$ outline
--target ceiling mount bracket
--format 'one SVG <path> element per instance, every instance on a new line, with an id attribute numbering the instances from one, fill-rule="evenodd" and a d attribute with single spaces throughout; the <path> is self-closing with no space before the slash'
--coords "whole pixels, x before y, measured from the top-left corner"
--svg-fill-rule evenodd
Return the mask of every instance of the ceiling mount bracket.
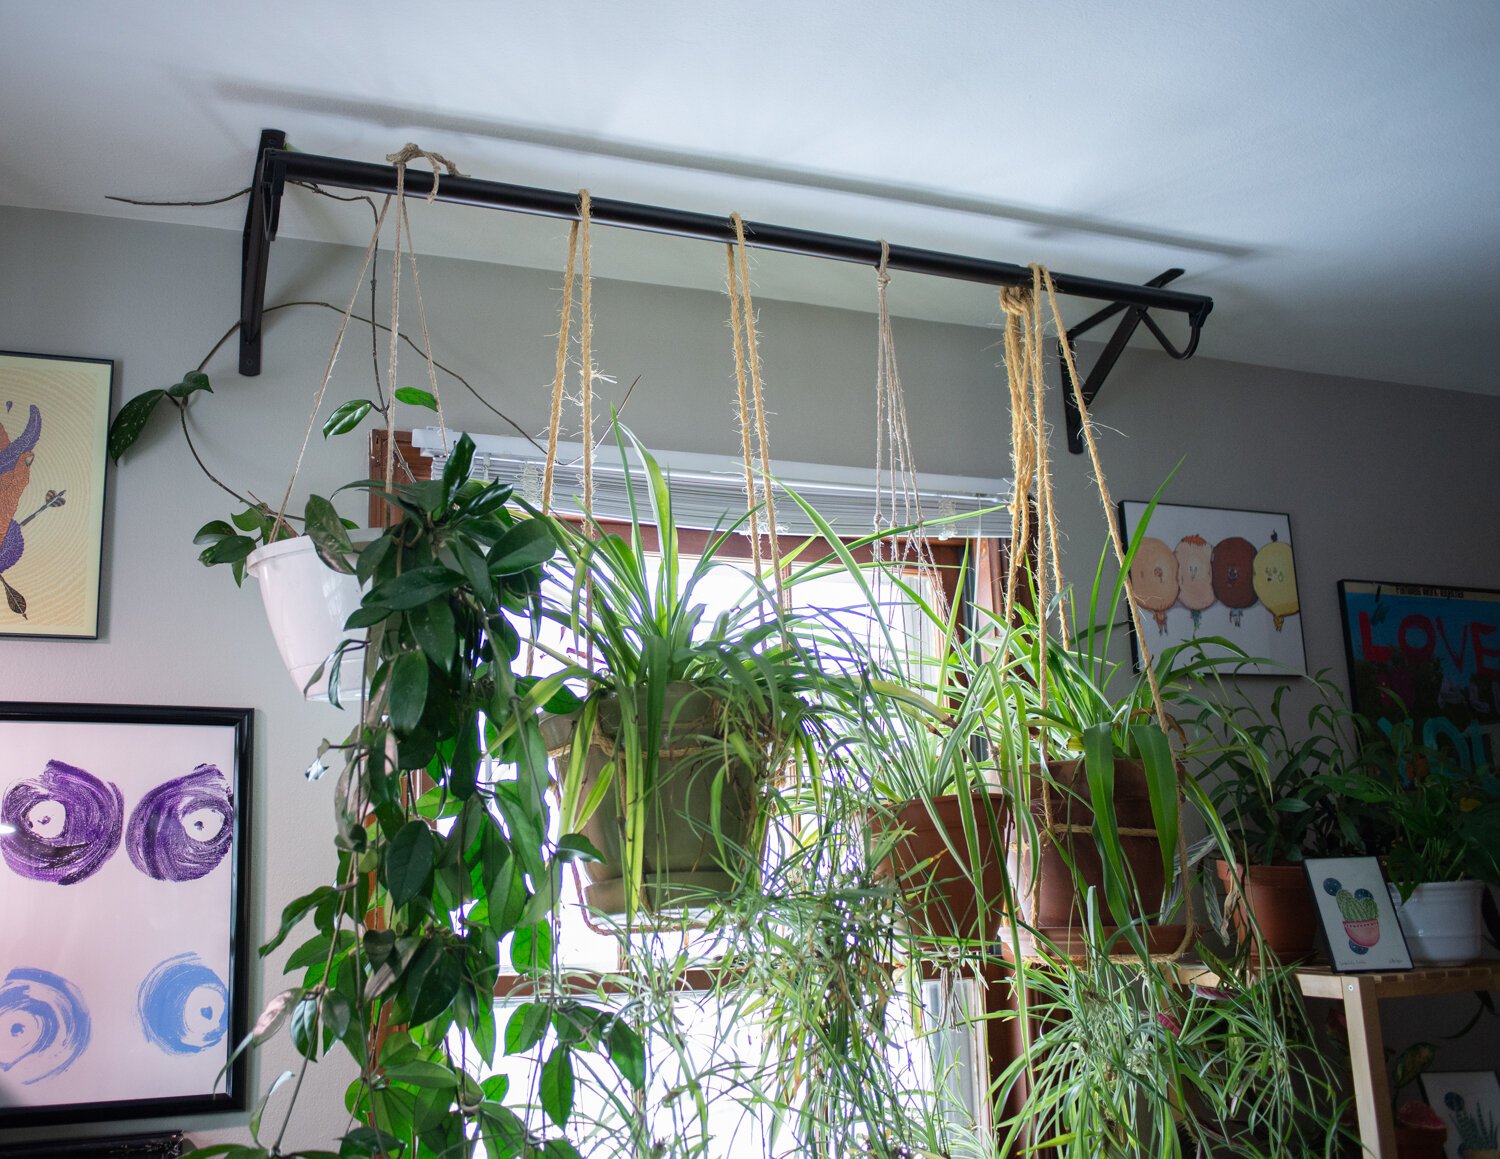
<path id="1" fill-rule="evenodd" d="M 1082 386 L 1085 405 L 1091 405 L 1138 326 L 1143 323 L 1168 355 L 1179 360 L 1191 357 L 1197 348 L 1204 320 L 1212 307 L 1212 299 L 1202 298 L 1198 307 L 1186 311 L 1190 327 L 1190 337 L 1185 347 L 1179 348 L 1173 344 L 1150 316 L 1146 305 L 1117 301 L 1073 326 L 1067 330 L 1067 345 L 1075 351 L 1078 337 L 1124 310 L 1124 314 Z M 1081 415 L 1065 359 L 1059 342 L 1060 377 L 1064 404 L 1067 447 L 1071 454 L 1082 454 L 1084 447 Z M 1186 271 L 1173 267 L 1147 282 L 1145 286 L 1157 288 L 1167 285 Z"/>
<path id="2" fill-rule="evenodd" d="M 242 262 L 239 355 L 240 373 L 245 376 L 258 376 L 261 370 L 262 332 L 266 283 L 271 242 L 276 234 L 284 182 L 284 171 L 267 164 L 268 153 L 286 148 L 286 134 L 280 130 L 264 129 L 261 133 L 250 192 L 242 243 Z"/>
<path id="3" fill-rule="evenodd" d="M 262 130 L 252 179 L 242 251 L 240 334 L 240 373 L 249 377 L 260 374 L 265 294 L 270 245 L 277 232 L 281 202 L 287 182 L 390 195 L 398 190 L 396 167 L 290 151 L 283 131 Z M 997 286 L 1031 286 L 1034 273 L 1029 266 L 843 236 L 758 222 L 743 223 L 748 246 L 878 267 L 885 251 L 887 268 Z M 1188 358 L 1196 347 L 1201 327 L 1213 304 L 1209 297 L 1161 288 L 1183 271 L 1178 269 L 1143 286 L 1063 273 L 1052 273 L 1057 293 L 1112 304 L 1069 332 L 1070 337 L 1124 309 L 1131 312 L 1105 352 L 1124 342 L 1141 321 L 1174 358 Z M 447 175 L 437 182 L 436 200 L 577 221 L 578 194 Z M 602 198 L 592 198 L 591 219 L 594 223 L 724 243 L 735 242 L 736 230 L 728 217 Z M 1187 314 L 1193 333 L 1185 351 L 1176 351 L 1146 311 L 1156 309 Z M 433 174 L 414 169 L 405 175 L 405 195 L 427 197 L 437 181 Z M 1103 374 L 1098 366 L 1089 378 L 1095 392 Z"/>

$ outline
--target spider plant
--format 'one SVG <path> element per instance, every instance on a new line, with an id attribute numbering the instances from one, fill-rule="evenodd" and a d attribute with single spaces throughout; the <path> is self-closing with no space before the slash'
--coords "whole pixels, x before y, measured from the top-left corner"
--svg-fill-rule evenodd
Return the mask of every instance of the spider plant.
<path id="1" fill-rule="evenodd" d="M 1090 890 L 1084 908 L 1091 950 L 1080 958 L 1039 940 L 1040 953 L 1014 967 L 1030 994 L 1025 1015 L 1032 1048 L 1001 1075 L 996 1086 L 1002 1093 L 1019 1084 L 1025 1093 L 1020 1112 L 1002 1125 L 1002 1151 L 1014 1154 L 1046 1149 L 1064 1159 L 1233 1155 L 1255 1157 L 1342 1155 L 1350 1140 L 1340 1124 L 1341 1105 L 1331 1073 L 1313 1047 L 1310 1029 L 1288 970 L 1270 969 L 1238 976 L 1220 961 L 1211 987 L 1185 983 L 1173 964 L 1111 953 L 1122 939 L 1102 926 L 1096 895 Z"/>

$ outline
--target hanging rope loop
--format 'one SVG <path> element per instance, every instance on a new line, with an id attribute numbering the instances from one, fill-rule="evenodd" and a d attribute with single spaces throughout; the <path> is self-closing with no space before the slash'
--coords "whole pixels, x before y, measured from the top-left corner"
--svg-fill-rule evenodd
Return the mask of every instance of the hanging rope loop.
<path id="1" fill-rule="evenodd" d="M 788 606 L 781 571 L 768 436 L 768 419 L 758 342 L 757 325 L 750 282 L 744 222 L 738 212 L 730 215 L 737 239 L 727 250 L 728 278 L 738 391 L 738 416 L 745 473 L 753 558 L 758 573 L 762 572 L 758 507 L 764 508 L 770 557 L 769 564 L 779 608 Z M 757 488 L 757 459 L 760 477 Z"/>
<path id="2" fill-rule="evenodd" d="M 407 143 L 401 150 L 387 155 L 386 160 L 398 169 L 398 184 L 403 180 L 405 166 L 419 158 L 427 161 L 431 165 L 433 172 L 432 186 L 427 197 L 428 204 L 435 203 L 442 171 L 446 169 L 447 175 L 459 177 L 464 176 L 454 163 L 439 153 L 422 149 L 414 143 Z"/>
<path id="3" fill-rule="evenodd" d="M 1033 573 L 1037 601 L 1039 706 L 1045 713 L 1048 693 L 1049 579 L 1058 593 L 1064 590 L 1050 458 L 1050 435 L 1045 416 L 1045 302 L 1050 312 L 1079 411 L 1096 487 L 1103 507 L 1115 556 L 1120 565 L 1128 612 L 1134 621 L 1157 723 L 1170 739 L 1182 732 L 1166 711 L 1159 680 L 1140 620 L 1141 615 L 1126 562 L 1126 548 L 1114 518 L 1114 509 L 1051 274 L 1043 265 L 1032 265 L 1032 285 L 1001 288 L 998 299 L 1004 326 L 1005 364 L 1011 399 L 1013 480 L 1011 561 L 1006 590 L 1005 623 L 1011 624 L 1020 576 L 1034 536 L 1036 566 Z M 1036 914 L 1041 890 L 1042 848 L 1073 828 L 1056 822 L 1049 789 L 1042 787 L 1043 823 L 1035 856 L 1037 865 L 1032 884 L 1032 912 Z M 1176 854 L 1183 888 L 1185 931 L 1180 946 L 1166 958 L 1179 959 L 1192 945 L 1197 932 L 1189 881 L 1185 833 L 1179 825 Z M 1058 600 L 1058 629 L 1062 648 L 1071 648 L 1066 601 Z M 1046 728 L 1038 726 L 1035 737 L 1038 758 L 1044 770 L 1048 761 Z M 1178 768 L 1177 810 L 1185 807 Z"/>

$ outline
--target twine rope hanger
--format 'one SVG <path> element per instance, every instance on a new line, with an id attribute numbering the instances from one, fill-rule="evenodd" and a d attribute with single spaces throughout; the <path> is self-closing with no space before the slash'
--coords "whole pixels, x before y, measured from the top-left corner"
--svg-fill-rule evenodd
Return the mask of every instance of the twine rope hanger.
<path id="1" fill-rule="evenodd" d="M 769 561 L 778 607 L 785 609 L 788 603 L 782 577 L 769 450 L 767 414 L 759 353 L 757 327 L 750 282 L 744 224 L 741 214 L 733 213 L 730 218 L 736 233 L 736 242 L 726 245 L 726 269 L 737 388 L 737 420 L 740 432 L 753 561 L 757 575 L 763 574 L 758 507 L 764 506 L 770 557 Z M 759 484 L 757 488 L 755 458 L 759 461 Z"/>
<path id="2" fill-rule="evenodd" d="M 1133 583 L 1125 564 L 1126 549 L 1113 518 L 1113 504 L 1050 271 L 1034 263 L 1031 288 L 1008 287 L 1000 291 L 1000 306 L 1005 318 L 1006 369 L 1011 398 L 1013 463 L 1016 477 L 1012 506 L 1012 558 L 1007 583 L 1005 622 L 1010 623 L 1024 548 L 1031 531 L 1028 497 L 1034 493 L 1036 505 L 1038 620 L 1044 627 L 1039 640 L 1040 704 L 1046 708 L 1047 634 L 1047 575 L 1049 567 L 1059 592 L 1063 587 L 1044 404 L 1045 386 L 1043 353 L 1044 318 L 1040 304 L 1044 294 L 1057 332 L 1066 371 L 1071 380 L 1095 482 L 1106 517 L 1112 547 L 1122 570 L 1122 582 L 1141 651 L 1156 720 L 1168 738 L 1181 731 L 1165 710 L 1160 683 L 1142 626 Z M 1187 876 L 1188 859 L 1185 834 L 1179 825 L 1176 854 L 1183 891 L 1185 929 L 1181 944 L 1170 954 L 1153 956 L 1176 961 L 1191 947 L 1196 935 L 1196 918 Z M 1039 835 L 1041 843 L 1056 842 L 1058 834 L 1091 831 L 1091 827 L 1057 822 L 1053 814 L 1050 792 L 1042 791 L 1044 826 Z M 1033 913 L 1038 911 L 1044 861 L 1039 855 L 1032 890 Z M 1120 836 L 1156 836 L 1155 828 L 1119 827 Z M 1063 647 L 1069 647 L 1065 610 L 1059 601 L 1058 620 Z M 1041 763 L 1046 763 L 1046 730 L 1037 731 Z M 1180 783 L 1177 788 L 1177 807 L 1181 810 L 1183 799 Z"/>
<path id="3" fill-rule="evenodd" d="M 403 232 L 413 278 L 427 369 L 445 448 L 446 432 L 431 343 L 421 291 L 404 194 L 406 165 L 421 157 L 433 167 L 433 184 L 426 201 L 435 203 L 442 169 L 452 176 L 461 176 L 459 169 L 444 156 L 409 143 L 401 150 L 386 157 L 396 168 L 396 191 L 384 197 L 349 301 L 341 317 L 313 403 L 306 430 L 276 516 L 276 525 L 285 525 L 285 514 L 336 364 L 366 274 L 375 253 L 394 198 L 397 207 L 392 282 L 388 380 L 393 394 L 386 407 L 386 450 L 384 480 L 388 491 L 394 479 L 394 429 L 396 376 L 399 342 L 399 313 Z"/>
<path id="4" fill-rule="evenodd" d="M 888 266 L 890 245 L 882 238 L 880 262 L 876 269 L 878 332 L 876 391 L 875 531 L 882 536 L 873 545 L 877 560 L 884 554 L 888 562 L 895 564 L 911 558 L 919 575 L 928 583 L 932 600 L 941 618 L 947 619 L 947 599 L 926 534 L 915 459 L 911 445 L 904 392 L 899 373 L 888 296 L 891 279 Z M 883 533 L 898 527 L 905 528 L 900 541 L 885 538 Z M 889 488 L 882 482 L 888 476 Z"/>

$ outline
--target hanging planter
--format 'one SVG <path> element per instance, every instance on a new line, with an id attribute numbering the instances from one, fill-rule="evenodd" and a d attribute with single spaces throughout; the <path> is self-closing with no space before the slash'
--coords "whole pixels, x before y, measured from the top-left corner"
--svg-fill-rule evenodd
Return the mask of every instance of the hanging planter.
<path id="1" fill-rule="evenodd" d="M 1030 810 L 1039 839 L 1016 841 L 1012 854 L 1012 872 L 1016 881 L 1021 919 L 1068 954 L 1084 949 L 1084 898 L 1090 888 L 1102 899 L 1108 896 L 1105 852 L 1095 835 L 1095 817 L 1083 759 L 1050 762 L 1045 774 L 1034 766 L 1030 779 Z M 1153 813 L 1145 765 L 1139 759 L 1114 758 L 1114 790 L 1111 803 L 1127 880 L 1133 884 L 1127 893 L 1135 906 L 1127 916 L 1140 924 L 1149 954 L 1168 954 L 1179 949 L 1189 929 L 1185 923 L 1160 924 L 1148 908 L 1148 900 L 1162 898 L 1167 884 L 1165 866 L 1171 862 L 1171 850 L 1164 859 L 1162 841 Z M 1110 938 L 1118 927 L 1105 925 L 1102 932 Z"/>
<path id="2" fill-rule="evenodd" d="M 281 657 L 291 679 L 307 700 L 324 701 L 329 700 L 329 671 L 319 671 L 344 639 L 363 640 L 364 632 L 345 632 L 344 625 L 361 602 L 361 585 L 353 575 L 337 572 L 323 564 L 310 537 L 301 536 L 264 545 L 246 559 L 246 573 L 257 581 L 269 626 Z M 363 665 L 353 662 L 340 665 L 339 698 L 358 696 Z"/>
<path id="3" fill-rule="evenodd" d="M 955 793 L 915 800 L 898 807 L 888 820 L 877 821 L 877 831 L 896 834 L 882 868 L 893 877 L 901 893 L 906 920 L 912 932 L 924 943 L 988 943 L 997 939 L 1005 918 L 1006 871 L 1002 840 L 1008 824 L 1009 796 L 999 788 L 969 794 L 976 839 L 972 847 L 964 831 L 962 799 Z"/>
<path id="4" fill-rule="evenodd" d="M 1438 966 L 1459 966 L 1475 961 L 1481 956 L 1483 943 L 1482 906 L 1485 884 L 1476 880 L 1421 883 L 1403 902 L 1397 885 L 1388 886 L 1413 962 Z"/>
<path id="5" fill-rule="evenodd" d="M 723 703 L 683 681 L 666 688 L 661 734 L 653 739 L 642 721 L 640 698 L 632 718 L 637 734 L 634 747 L 627 738 L 620 699 L 612 694 L 599 698 L 592 711 L 551 720 L 543 727 L 560 768 L 577 768 L 576 800 L 597 800 L 597 805 L 579 828 L 602 855 L 602 860 L 586 862 L 584 900 L 593 909 L 616 916 L 633 910 L 635 901 L 647 913 L 704 906 L 731 891 L 749 869 L 758 787 L 768 771 L 747 762 L 722 734 Z M 646 792 L 630 792 L 624 770 L 632 763 L 655 766 Z M 573 753 L 578 745 L 585 747 L 580 761 Z M 639 858 L 638 870 L 632 870 L 631 856 Z"/>

